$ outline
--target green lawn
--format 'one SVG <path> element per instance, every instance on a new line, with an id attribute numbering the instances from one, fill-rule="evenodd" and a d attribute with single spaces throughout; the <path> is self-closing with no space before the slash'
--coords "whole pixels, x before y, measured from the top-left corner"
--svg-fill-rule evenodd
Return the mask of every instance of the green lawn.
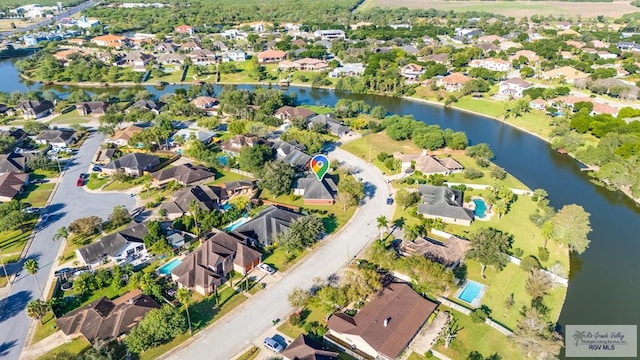
<path id="1" fill-rule="evenodd" d="M 227 288 L 219 292 L 220 302 L 220 307 L 215 307 L 215 295 L 210 296 L 197 303 L 193 304 L 190 308 L 190 314 L 194 333 L 205 328 L 238 306 L 248 298 L 244 295 L 236 292 L 231 288 Z M 157 358 L 184 342 L 190 337 L 188 332 L 177 337 L 172 341 L 166 344 L 161 345 L 148 350 L 140 354 L 140 360 L 152 360 Z"/>
<path id="2" fill-rule="evenodd" d="M 350 152 L 368 161 L 370 155 L 371 160 L 375 159 L 378 153 L 383 152 L 390 154 L 392 154 L 397 151 L 404 153 L 419 153 L 423 151 L 409 140 L 401 141 L 395 141 L 382 132 L 378 133 L 372 134 L 350 142 L 340 147 L 343 149 Z"/>
<path id="3" fill-rule="evenodd" d="M 333 112 L 333 108 L 327 106 L 307 105 L 300 106 L 308 109 L 318 114 L 326 114 L 331 113 Z"/>
<path id="4" fill-rule="evenodd" d="M 303 312 L 303 316 L 305 317 L 305 322 L 311 322 L 316 321 L 319 323 L 325 323 L 326 315 L 322 310 L 315 306 L 311 305 L 312 306 L 307 306 Z M 287 317 L 287 319 L 283 319 L 283 324 L 277 328 L 278 331 L 293 339 L 304 333 L 303 324 L 300 324 L 300 326 L 295 326 L 290 324 Z"/>
<path id="5" fill-rule="evenodd" d="M 80 354 L 91 346 L 89 342 L 83 338 L 79 337 L 54 349 L 38 358 L 38 359 L 45 360 L 54 358 L 58 358 L 62 353 L 68 353 L 74 355 Z"/>
<path id="6" fill-rule="evenodd" d="M 526 185 L 510 174 L 503 180 L 497 180 L 491 177 L 491 167 L 483 168 L 479 167 L 472 158 L 465 155 L 456 155 L 451 156 L 466 168 L 474 168 L 483 172 L 484 176 L 477 179 L 466 179 L 462 173 L 453 174 L 446 176 L 448 182 L 479 184 L 492 185 L 496 184 L 518 189 L 526 190 L 530 190 Z M 438 157 L 443 157 L 442 155 Z"/>
<path id="7" fill-rule="evenodd" d="M 217 169 L 215 176 L 215 180 L 207 184 L 210 185 L 219 185 L 224 183 L 227 182 L 243 180 L 251 180 L 251 178 L 229 171 L 221 170 Z"/>
<path id="8" fill-rule="evenodd" d="M 142 184 L 142 180 L 138 180 L 141 178 L 135 178 L 137 179 L 132 179 L 124 181 L 115 180 L 110 183 L 102 188 L 103 191 L 122 191 L 130 189 L 141 185 Z"/>
<path id="9" fill-rule="evenodd" d="M 256 78 L 249 75 L 247 70 L 252 60 L 247 60 L 245 61 L 235 63 L 236 68 L 236 72 L 231 74 L 221 74 L 221 82 L 230 82 L 247 83 L 251 83 L 256 82 Z M 267 77 L 261 81 L 267 81 L 276 82 L 280 80 L 276 79 L 277 75 L 275 71 L 279 64 L 267 64 L 262 66 Z M 284 78 L 283 74 L 280 78 Z"/>
<path id="10" fill-rule="evenodd" d="M 52 125 L 57 124 L 83 124 L 87 123 L 92 120 L 92 116 L 84 116 L 80 115 L 75 109 L 73 110 L 55 117 L 55 118 L 48 123 Z"/>
<path id="11" fill-rule="evenodd" d="M 129 286 L 122 287 L 119 289 L 115 289 L 110 286 L 109 286 L 96 290 L 89 294 L 80 295 L 80 293 L 73 289 L 64 292 L 64 296 L 74 296 L 80 299 L 80 304 L 75 307 L 73 303 L 69 303 L 64 307 L 56 311 L 57 316 L 61 316 L 79 307 L 83 306 L 101 298 L 106 297 L 112 300 L 121 296 L 127 293 L 132 290 Z"/>
<path id="12" fill-rule="evenodd" d="M 544 241 L 539 228 L 529 220 L 529 216 L 534 213 L 538 203 L 533 202 L 529 196 L 518 196 L 517 200 L 511 205 L 511 210 L 500 218 L 495 215 L 488 221 L 474 221 L 470 227 L 448 224 L 447 231 L 468 238 L 471 233 L 482 227 L 493 227 L 513 235 L 513 249 L 518 248 L 522 249 L 524 252 L 523 258 L 529 255 L 538 256 L 538 247 L 544 246 Z M 550 255 L 548 261 L 541 264 L 547 268 L 557 261 L 561 263 L 568 272 L 569 268 L 569 259 L 567 247 L 558 244 L 552 241 L 548 241 L 547 245 Z M 473 190 L 471 194 L 474 195 L 482 196 L 483 191 Z"/>
<path id="13" fill-rule="evenodd" d="M 23 230 L 7 231 L 0 233 L 0 249 L 2 252 L 5 263 L 16 261 L 18 260 L 19 256 L 30 236 L 36 220 L 32 220 L 23 225 Z"/>
<path id="14" fill-rule="evenodd" d="M 301 251 L 295 251 L 291 253 L 287 253 L 284 249 L 279 247 L 269 253 L 266 253 L 263 259 L 263 262 L 270 265 L 279 271 L 285 271 L 294 264 L 306 255 L 308 251 L 307 250 Z"/>
<path id="15" fill-rule="evenodd" d="M 458 324 L 461 329 L 456 337 L 452 342 L 449 348 L 445 349 L 442 341 L 438 341 L 434 349 L 439 352 L 453 359 L 465 359 L 469 353 L 474 350 L 481 352 L 484 356 L 488 356 L 496 352 L 504 359 L 522 359 L 523 356 L 517 347 L 505 336 L 496 330 L 483 323 L 479 324 L 473 323 L 470 317 L 451 310 Z M 440 305 L 440 311 L 449 310 L 445 306 Z"/>
<path id="16" fill-rule="evenodd" d="M 54 171 L 38 169 L 30 173 L 30 179 L 32 179 L 55 178 L 59 176 L 59 172 L 57 171 L 58 170 Z"/>
<path id="17" fill-rule="evenodd" d="M 49 311 L 43 318 L 41 322 L 38 322 L 32 338 L 31 340 L 31 344 L 34 344 L 44 339 L 53 334 L 57 331 L 57 327 L 55 323 L 55 319 L 53 311 Z"/>
<path id="18" fill-rule="evenodd" d="M 50 183 L 43 183 L 45 184 L 31 185 L 27 185 L 22 193 L 15 198 L 34 207 L 41 207 L 45 206 L 48 199 L 55 185 L 56 184 Z"/>
<path id="19" fill-rule="evenodd" d="M 418 354 L 414 352 L 413 352 L 408 356 L 407 360 L 424 360 L 425 358 L 425 357 Z"/>
<path id="20" fill-rule="evenodd" d="M 97 173 L 91 173 L 88 181 L 86 185 L 88 189 L 93 190 L 97 190 L 109 182 L 111 178 L 107 176 L 103 177 L 97 175 Z"/>
<path id="21" fill-rule="evenodd" d="M 529 274 L 525 271 L 520 266 L 510 263 L 502 271 L 498 272 L 492 268 L 488 268 L 485 272 L 486 278 L 482 279 L 480 275 L 481 266 L 478 262 L 471 260 L 464 260 L 467 267 L 467 278 L 471 279 L 480 283 L 488 285 L 486 292 L 481 300 L 481 304 L 488 306 L 491 310 L 490 318 L 512 330 L 513 330 L 521 316 L 520 312 L 523 306 L 531 307 L 531 297 L 525 290 L 525 284 Z M 557 286 L 549 294 L 544 297 L 544 302 L 550 309 L 548 317 L 553 322 L 557 321 L 565 298 L 567 287 Z M 514 296 L 515 304 L 509 308 L 505 303 L 512 293 Z"/>

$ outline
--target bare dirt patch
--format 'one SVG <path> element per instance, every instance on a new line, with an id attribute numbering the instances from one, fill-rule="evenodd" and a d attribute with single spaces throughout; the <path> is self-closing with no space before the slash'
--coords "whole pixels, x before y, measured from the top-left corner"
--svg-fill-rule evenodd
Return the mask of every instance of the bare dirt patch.
<path id="1" fill-rule="evenodd" d="M 24 20 L 14 19 L 0 19 L 0 31 L 8 31 L 13 29 L 12 24 L 11 26 L 12 23 L 18 28 L 24 27 L 30 25 L 30 22 L 22 21 Z"/>
<path id="2" fill-rule="evenodd" d="M 632 6 L 629 0 L 615 0 L 611 2 L 573 2 L 551 1 L 482 1 L 474 0 L 460 1 L 432 0 L 428 1 L 420 0 L 366 0 L 360 8 L 361 11 L 375 7 L 391 8 L 406 7 L 410 9 L 426 9 L 433 8 L 439 10 L 452 10 L 460 12 L 473 11 L 483 11 L 507 16 L 520 17 L 535 15 L 542 15 L 595 17 L 601 15 L 612 17 L 620 17 L 626 13 L 640 12 L 640 8 Z"/>

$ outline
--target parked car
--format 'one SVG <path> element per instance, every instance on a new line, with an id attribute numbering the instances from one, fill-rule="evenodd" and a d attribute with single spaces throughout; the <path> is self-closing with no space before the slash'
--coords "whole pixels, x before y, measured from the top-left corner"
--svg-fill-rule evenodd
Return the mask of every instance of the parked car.
<path id="1" fill-rule="evenodd" d="M 269 265 L 264 263 L 260 263 L 258 266 L 259 269 L 267 274 L 271 275 L 275 273 L 277 271 L 274 269 Z"/>
<path id="2" fill-rule="evenodd" d="M 87 179 L 89 178 L 89 174 L 83 173 L 82 172 L 79 176 L 80 178 Z"/>
<path id="3" fill-rule="evenodd" d="M 77 186 L 82 187 L 80 186 L 84 186 L 85 180 L 85 178 L 81 176 L 77 179 Z"/>
<path id="4" fill-rule="evenodd" d="M 394 201 L 392 197 L 387 197 L 386 202 L 387 205 L 392 205 Z"/>
<path id="5" fill-rule="evenodd" d="M 282 345 L 273 339 L 273 338 L 268 337 L 264 339 L 263 344 L 266 348 L 277 353 L 281 353 L 284 349 Z"/>
<path id="6" fill-rule="evenodd" d="M 92 171 L 97 172 L 101 172 L 102 170 L 102 166 L 95 165 L 92 167 Z"/>

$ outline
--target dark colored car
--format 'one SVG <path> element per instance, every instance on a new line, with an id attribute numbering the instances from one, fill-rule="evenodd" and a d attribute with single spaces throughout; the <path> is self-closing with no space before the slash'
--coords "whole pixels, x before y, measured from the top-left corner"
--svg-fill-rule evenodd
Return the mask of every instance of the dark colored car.
<path id="1" fill-rule="evenodd" d="M 393 199 L 392 197 L 387 197 L 386 202 L 387 205 L 392 205 L 394 200 Z"/>

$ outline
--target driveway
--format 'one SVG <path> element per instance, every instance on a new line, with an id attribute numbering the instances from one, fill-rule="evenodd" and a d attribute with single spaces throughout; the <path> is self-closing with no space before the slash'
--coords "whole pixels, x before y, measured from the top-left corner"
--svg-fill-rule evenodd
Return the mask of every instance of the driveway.
<path id="1" fill-rule="evenodd" d="M 135 199 L 126 194 L 115 193 L 101 194 L 88 193 L 77 187 L 76 182 L 80 173 L 86 173 L 93 157 L 101 142 L 105 138 L 103 134 L 93 133 L 84 143 L 76 156 L 68 162 L 62 178 L 53 194 L 46 211 L 50 216 L 48 221 L 40 226 L 26 254 L 26 258 L 34 258 L 38 260 L 40 267 L 37 277 L 40 285 L 44 290 L 53 272 L 53 267 L 63 242 L 51 240 L 59 227 L 67 226 L 77 218 L 94 215 L 106 219 L 115 205 L 122 204 L 131 210 L 135 205 Z M 32 276 L 21 270 L 6 298 L 0 299 L 0 357 L 4 360 L 13 360 L 18 359 L 24 346 L 29 328 L 33 320 L 27 317 L 25 307 L 28 302 L 37 297 L 38 288 Z M 9 273 L 15 273 L 19 270 L 18 266 L 8 267 Z"/>
<path id="2" fill-rule="evenodd" d="M 386 181 L 378 170 L 361 159 L 341 149 L 337 149 L 330 153 L 329 157 L 335 160 L 339 160 L 352 168 L 359 169 L 357 176 L 363 179 L 371 196 L 365 200 L 350 223 L 345 226 L 339 233 L 325 239 L 319 248 L 315 250 L 299 263 L 283 274 L 283 278 L 277 283 L 271 284 L 251 298 L 247 300 L 238 308 L 219 320 L 211 327 L 199 333 L 183 347 L 164 356 L 170 360 L 189 359 L 230 359 L 261 335 L 272 327 L 272 320 L 277 318 L 284 319 L 291 310 L 286 297 L 296 287 L 309 288 L 312 284 L 312 279 L 317 276 L 325 278 L 341 269 L 373 240 L 379 238 L 379 231 L 376 226 L 376 218 L 382 214 L 391 219 L 393 207 L 385 204 L 385 199 L 389 192 Z"/>

